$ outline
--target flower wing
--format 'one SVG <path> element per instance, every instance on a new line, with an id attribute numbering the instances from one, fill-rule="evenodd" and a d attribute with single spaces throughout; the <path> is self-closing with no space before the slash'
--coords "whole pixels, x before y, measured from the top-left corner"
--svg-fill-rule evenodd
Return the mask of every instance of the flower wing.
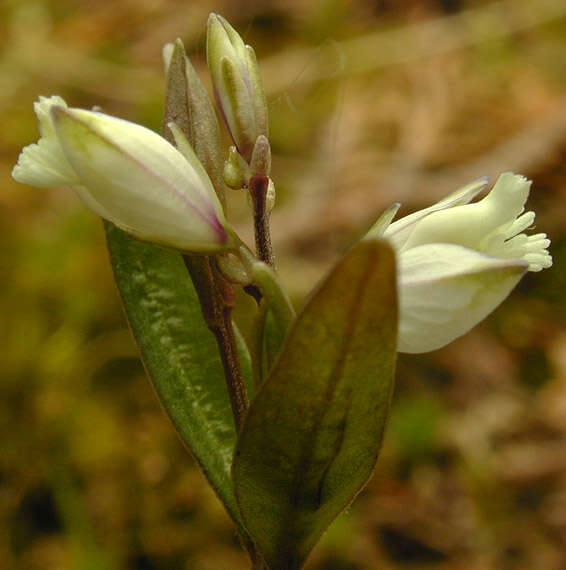
<path id="1" fill-rule="evenodd" d="M 505 260 L 493 258 L 473 250 L 455 244 L 428 244 L 407 250 L 398 256 L 400 305 L 399 351 L 410 353 L 428 352 L 440 348 L 465 333 L 487 316 L 505 299 L 527 270 L 528 264 L 520 260 Z"/>
<path id="2" fill-rule="evenodd" d="M 450 208 L 467 204 L 488 185 L 488 177 L 482 177 L 462 187 L 431 206 L 404 217 L 393 223 L 381 234 L 387 238 L 396 250 L 400 250 L 404 246 L 412 232 L 418 222 L 432 213 Z M 385 215 L 389 215 L 391 208 L 385 211 Z M 373 235 L 371 237 L 382 237 Z"/>

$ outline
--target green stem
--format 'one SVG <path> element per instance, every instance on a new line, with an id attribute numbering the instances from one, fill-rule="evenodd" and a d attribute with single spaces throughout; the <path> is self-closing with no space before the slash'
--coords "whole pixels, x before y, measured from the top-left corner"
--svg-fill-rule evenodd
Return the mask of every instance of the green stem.
<path id="1" fill-rule="evenodd" d="M 238 250 L 234 251 L 240 258 L 248 273 L 253 284 L 259 287 L 262 297 L 266 299 L 273 314 L 283 330 L 286 331 L 295 319 L 296 314 L 288 295 L 281 282 L 275 270 L 270 266 L 264 262 L 258 261 L 243 242 L 234 236 L 238 241 L 240 245 Z M 258 305 L 261 300 L 256 297 Z"/>
<path id="2" fill-rule="evenodd" d="M 261 263 L 255 263 L 252 267 L 252 274 L 254 282 L 258 284 L 262 293 L 281 328 L 285 331 L 289 328 L 295 319 L 296 315 L 288 295 L 281 283 L 276 272 L 272 268 L 265 264 Z"/>

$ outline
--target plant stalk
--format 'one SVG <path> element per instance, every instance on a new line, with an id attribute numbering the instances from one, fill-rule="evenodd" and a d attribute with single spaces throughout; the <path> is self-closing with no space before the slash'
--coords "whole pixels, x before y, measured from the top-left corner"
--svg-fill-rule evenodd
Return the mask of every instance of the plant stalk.
<path id="1" fill-rule="evenodd" d="M 269 177 L 265 176 L 253 176 L 249 182 L 249 189 L 253 205 L 254 228 L 256 251 L 259 259 L 270 266 L 274 266 L 274 258 L 271 240 L 269 220 L 270 216 L 267 206 L 267 193 L 269 182 Z"/>
<path id="2" fill-rule="evenodd" d="M 232 321 L 232 307 L 225 306 L 222 308 L 221 325 L 212 331 L 215 335 L 225 373 L 230 400 L 235 422 L 236 430 L 239 434 L 248 406 L 248 400 L 245 386 L 242 374 L 237 346 Z"/>
<path id="3" fill-rule="evenodd" d="M 238 434 L 248 407 L 248 403 L 231 316 L 235 301 L 233 287 L 221 275 L 214 265 L 211 257 L 194 255 L 182 255 L 192 279 L 200 301 L 203 316 L 208 327 L 215 336 L 218 345 L 225 374 L 236 429 Z"/>

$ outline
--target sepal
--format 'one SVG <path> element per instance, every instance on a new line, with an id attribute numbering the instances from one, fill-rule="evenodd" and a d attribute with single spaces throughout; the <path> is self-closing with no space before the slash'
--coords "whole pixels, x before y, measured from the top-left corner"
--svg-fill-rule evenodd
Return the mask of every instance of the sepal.
<path id="1" fill-rule="evenodd" d="M 165 44 L 163 51 L 167 81 L 165 103 L 164 126 L 171 122 L 175 122 L 185 135 L 199 160 L 204 167 L 211 181 L 221 203 L 225 208 L 225 189 L 221 166 L 223 154 L 219 126 L 212 102 L 205 87 L 186 54 L 182 41 L 178 39 L 172 44 Z M 168 138 L 166 131 L 164 135 Z"/>

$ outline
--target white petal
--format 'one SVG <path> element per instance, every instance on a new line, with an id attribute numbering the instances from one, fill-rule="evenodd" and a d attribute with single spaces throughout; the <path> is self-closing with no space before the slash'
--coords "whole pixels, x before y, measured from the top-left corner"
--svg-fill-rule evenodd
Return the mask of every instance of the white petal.
<path id="1" fill-rule="evenodd" d="M 485 240 L 494 232 L 504 232 L 522 211 L 529 193 L 530 183 L 526 178 L 510 173 L 504 173 L 498 179 L 490 193 L 479 202 L 455 207 L 448 210 L 434 212 L 420 221 L 411 233 L 403 247 L 406 249 L 429 243 L 450 243 L 459 244 L 472 249 L 482 250 Z"/>
<path id="2" fill-rule="evenodd" d="M 527 263 L 520 261 L 495 259 L 461 246 L 449 244 L 429 244 L 402 252 L 398 257 L 400 308 L 399 351 L 411 353 L 426 352 L 440 348 L 465 333 L 487 316 L 505 299 L 527 270 Z"/>
<path id="3" fill-rule="evenodd" d="M 440 207 L 452 207 L 467 204 L 487 187 L 489 180 L 489 176 L 482 176 L 459 188 L 438 202 L 433 207 L 435 208 Z"/>
<path id="4" fill-rule="evenodd" d="M 203 179 L 176 149 L 159 135 L 141 126 L 100 113 L 59 107 L 53 109 L 55 129 L 66 157 L 79 177 L 81 185 L 88 189 L 81 196 L 89 206 L 99 213 L 106 212 L 105 217 L 120 227 L 134 232 L 143 239 L 183 249 L 209 251 L 220 247 L 227 241 L 222 210 L 208 178 Z"/>
<path id="5" fill-rule="evenodd" d="M 54 135 L 54 127 L 51 114 L 51 108 L 55 106 L 67 108 L 66 102 L 58 95 L 48 97 L 40 96 L 39 101 L 34 103 L 34 110 L 38 120 L 40 133 L 42 137 L 50 137 Z"/>
<path id="6" fill-rule="evenodd" d="M 500 175 L 492 189 L 489 193 L 482 201 L 485 205 L 497 210 L 504 209 L 507 211 L 507 217 L 514 220 L 523 211 L 525 203 L 529 195 L 530 189 L 532 182 L 522 175 L 518 175 L 510 172 L 505 172 Z"/>
<path id="7" fill-rule="evenodd" d="M 404 246 L 415 227 L 416 223 L 435 212 L 467 204 L 488 185 L 488 177 L 482 177 L 462 187 L 457 190 L 430 207 L 420 210 L 402 218 L 388 227 L 383 234 L 391 243 L 395 249 L 400 250 Z"/>
<path id="8" fill-rule="evenodd" d="M 535 212 L 529 211 L 521 215 L 513 222 L 510 225 L 505 231 L 504 235 L 504 239 L 508 239 L 513 237 L 533 225 L 535 218 Z"/>
<path id="9" fill-rule="evenodd" d="M 42 97 L 33 105 L 38 119 L 41 137 L 38 142 L 25 147 L 20 154 L 17 163 L 13 169 L 12 176 L 18 182 L 38 187 L 50 187 L 76 184 L 78 179 L 70 164 L 65 157 L 54 130 L 50 112 L 53 106 L 67 107 L 64 101 L 60 96 L 53 96 L 48 98 Z"/>
<path id="10" fill-rule="evenodd" d="M 49 139 L 41 138 L 39 142 L 26 146 L 19 155 L 18 160 L 12 171 L 12 177 L 18 182 L 38 187 L 70 186 L 78 182 L 78 178 L 65 157 L 56 138 Z"/>
<path id="11" fill-rule="evenodd" d="M 106 209 L 84 185 L 76 184 L 71 187 L 87 207 L 103 218 L 110 220 L 114 218 L 113 214 Z M 125 223 L 120 226 L 126 230 Z"/>

